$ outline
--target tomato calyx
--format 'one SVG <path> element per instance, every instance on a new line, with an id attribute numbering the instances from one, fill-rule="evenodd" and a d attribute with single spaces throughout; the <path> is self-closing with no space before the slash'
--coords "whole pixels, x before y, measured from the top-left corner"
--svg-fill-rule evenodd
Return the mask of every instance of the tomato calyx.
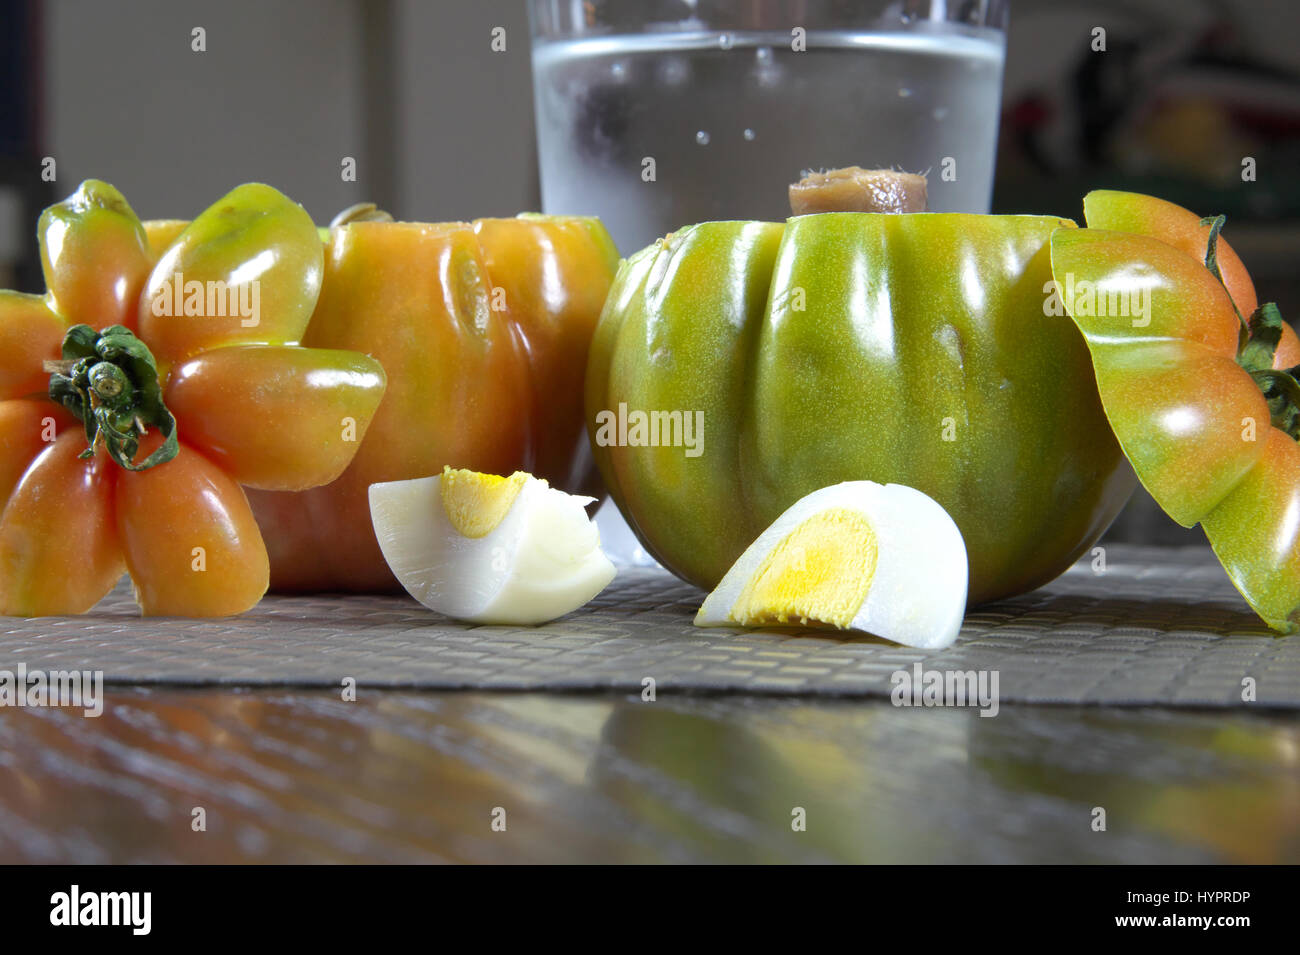
<path id="1" fill-rule="evenodd" d="M 1233 300 L 1233 308 L 1240 323 L 1236 362 L 1249 373 L 1264 396 L 1270 411 L 1271 424 L 1289 435 L 1300 443 L 1300 365 L 1285 369 L 1274 369 L 1275 352 L 1280 342 L 1284 323 L 1276 303 L 1261 304 L 1248 319 L 1244 318 Z M 1227 290 L 1217 261 L 1217 239 L 1226 219 L 1224 215 L 1202 218 L 1200 224 L 1210 228 L 1204 265 Z"/>
<path id="2" fill-rule="evenodd" d="M 179 450 L 175 418 L 163 403 L 156 362 L 149 348 L 128 329 L 117 324 L 98 332 L 85 324 L 69 327 L 62 343 L 62 360 L 45 362 L 45 370 L 51 372 L 48 396 L 65 407 L 84 424 L 88 446 L 79 457 L 90 458 L 101 445 L 118 465 L 130 471 L 143 471 L 174 459 Z M 138 465 L 133 460 L 150 425 L 158 428 L 165 441 Z"/>
<path id="3" fill-rule="evenodd" d="M 1293 440 L 1300 440 L 1300 365 L 1285 369 L 1273 369 L 1274 355 L 1281 338 L 1283 321 L 1275 304 L 1268 303 L 1259 307 L 1247 323 L 1245 341 L 1239 350 L 1237 358 L 1238 364 L 1249 373 L 1265 397 L 1273 425 L 1291 436 Z"/>

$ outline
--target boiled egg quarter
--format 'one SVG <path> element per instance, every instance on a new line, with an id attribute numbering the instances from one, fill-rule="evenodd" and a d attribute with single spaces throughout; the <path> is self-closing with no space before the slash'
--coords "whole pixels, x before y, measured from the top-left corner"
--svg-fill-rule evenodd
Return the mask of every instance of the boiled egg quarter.
<path id="1" fill-rule="evenodd" d="M 699 609 L 696 625 L 757 627 L 794 624 L 819 625 L 865 632 L 911 647 L 938 648 L 950 645 L 959 633 L 965 610 L 968 575 L 966 550 L 959 529 L 941 505 L 918 490 L 903 485 L 856 481 L 826 487 L 804 496 L 776 519 L 744 552 Z"/>
<path id="2" fill-rule="evenodd" d="M 601 550 L 596 526 L 583 508 L 594 499 L 567 494 L 522 471 L 506 477 L 446 468 L 440 476 L 373 484 L 368 488 L 372 523 L 386 562 L 404 588 L 424 606 L 457 619 L 486 624 L 536 624 L 552 620 L 582 606 L 607 586 L 616 574 L 614 566 Z"/>

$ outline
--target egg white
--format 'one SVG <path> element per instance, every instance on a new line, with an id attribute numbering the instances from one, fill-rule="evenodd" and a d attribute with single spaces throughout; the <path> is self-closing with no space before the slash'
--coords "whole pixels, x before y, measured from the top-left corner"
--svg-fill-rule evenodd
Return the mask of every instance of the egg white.
<path id="1" fill-rule="evenodd" d="M 552 620 L 582 606 L 604 589 L 616 574 L 614 566 L 600 549 L 598 531 L 583 507 L 594 499 L 566 494 L 530 476 L 498 525 L 481 538 L 464 537 L 449 520 L 441 500 L 440 476 L 374 484 L 368 490 L 375 533 L 388 566 L 410 594 L 428 608 L 451 617 L 477 623 L 532 625 Z"/>
<path id="2" fill-rule="evenodd" d="M 760 569 L 768 554 L 805 520 L 824 510 L 842 508 L 862 514 L 876 535 L 878 551 L 876 567 L 865 599 L 849 627 L 905 645 L 921 648 L 942 648 L 954 643 L 965 613 L 968 578 L 967 552 L 960 531 L 943 507 L 922 492 L 904 485 L 856 481 L 834 485 L 809 493 L 784 512 L 748 547 L 701 606 L 695 621 L 698 626 L 738 626 L 729 613 L 747 584 Z"/>

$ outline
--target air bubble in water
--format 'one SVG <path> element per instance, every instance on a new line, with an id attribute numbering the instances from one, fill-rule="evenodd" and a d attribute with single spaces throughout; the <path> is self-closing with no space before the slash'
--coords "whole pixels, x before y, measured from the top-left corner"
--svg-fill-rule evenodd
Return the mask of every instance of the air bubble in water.
<path id="1" fill-rule="evenodd" d="M 770 47 L 764 46 L 756 49 L 756 57 L 761 64 L 767 64 L 771 62 L 773 57 L 772 50 Z"/>
<path id="2" fill-rule="evenodd" d="M 663 83 L 669 86 L 675 86 L 680 85 L 688 79 L 689 69 L 685 62 L 680 57 L 672 56 L 664 59 L 660 67 L 660 76 Z"/>
<path id="3" fill-rule="evenodd" d="M 746 128 L 743 132 L 743 136 L 746 141 L 752 141 L 755 139 L 756 135 L 755 131 L 751 128 Z"/>
<path id="4" fill-rule="evenodd" d="M 611 74 L 615 80 L 621 80 L 625 78 L 626 74 L 626 65 L 621 62 L 616 62 L 611 67 Z"/>
<path id="5" fill-rule="evenodd" d="M 710 141 L 710 134 L 706 131 L 701 130 L 696 133 L 695 139 L 697 143 L 702 146 L 707 146 Z"/>
<path id="6" fill-rule="evenodd" d="M 907 98 L 911 97 L 912 93 L 911 89 L 906 87 L 900 87 L 898 91 L 898 96 L 901 98 Z"/>
<path id="7" fill-rule="evenodd" d="M 719 35 L 718 41 L 719 47 L 723 50 L 729 50 L 733 47 L 734 39 L 730 33 L 723 33 Z"/>

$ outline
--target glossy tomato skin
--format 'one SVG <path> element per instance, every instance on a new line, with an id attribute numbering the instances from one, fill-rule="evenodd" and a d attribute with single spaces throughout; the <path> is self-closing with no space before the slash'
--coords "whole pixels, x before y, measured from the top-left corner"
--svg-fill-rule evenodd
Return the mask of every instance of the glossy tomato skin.
<path id="1" fill-rule="evenodd" d="M 270 577 L 266 550 L 242 489 L 228 474 L 201 454 L 182 443 L 178 456 L 164 465 L 140 472 L 121 471 L 116 477 L 115 512 L 118 536 L 142 612 L 147 615 L 222 616 L 241 613 L 255 604 L 266 591 Z M 156 447 L 156 439 L 142 445 L 141 457 Z"/>
<path id="2" fill-rule="evenodd" d="M 533 473 L 570 492 L 599 493 L 584 427 L 582 386 L 591 338 L 619 260 L 618 252 L 605 228 L 597 219 L 527 214 L 512 218 L 479 219 L 471 223 L 488 273 L 495 287 L 503 293 L 507 314 L 523 343 L 529 363 L 533 414 Z"/>
<path id="3" fill-rule="evenodd" d="M 164 392 L 164 402 L 176 417 L 186 443 L 202 451 L 244 486 L 276 490 L 299 490 L 333 482 L 350 463 L 384 393 L 386 379 L 381 365 L 373 358 L 356 352 L 269 345 L 237 345 L 210 350 L 174 365 Z"/>
<path id="4" fill-rule="evenodd" d="M 66 327 L 62 319 L 49 309 L 47 297 L 0 290 L 0 352 L 5 358 L 0 364 L 0 399 L 46 395 L 50 374 L 43 369 L 44 361 L 58 358 Z"/>
<path id="5" fill-rule="evenodd" d="M 1202 263 L 1207 249 L 1208 227 L 1201 224 L 1201 217 L 1178 205 L 1155 197 L 1115 190 L 1095 190 L 1084 196 L 1085 221 L 1089 226 L 1110 231 L 1145 235 L 1159 239 L 1195 261 Z M 1253 282 L 1240 258 L 1225 239 L 1219 246 L 1219 265 L 1225 287 L 1243 315 L 1249 317 L 1258 304 Z"/>
<path id="6" fill-rule="evenodd" d="M 792 218 L 787 224 L 724 222 L 687 227 L 630 259 L 619 273 L 594 339 L 588 372 L 586 414 L 597 462 L 614 498 L 647 549 L 674 572 L 703 588 L 712 588 L 748 544 L 795 500 L 823 486 L 858 479 L 907 484 L 930 494 L 949 511 L 965 537 L 971 569 L 970 600 L 976 603 L 1029 590 L 1060 574 L 1096 540 L 1130 495 L 1134 481 L 1102 413 L 1083 340 L 1066 316 L 1045 314 L 1051 286 L 1048 240 L 1054 230 L 1074 224 L 1044 217 L 835 213 Z M 703 442 L 694 457 L 682 447 L 619 446 L 602 428 L 620 409 L 701 413 Z"/>
<path id="7" fill-rule="evenodd" d="M 581 382 L 589 339 L 618 260 L 605 229 L 592 219 L 524 217 L 466 223 L 353 222 L 330 230 L 321 297 L 303 342 L 313 348 L 359 350 L 379 360 L 387 375 L 387 389 L 355 459 L 339 479 L 326 486 L 295 494 L 250 492 L 271 555 L 273 587 L 292 590 L 390 591 L 398 588 L 374 537 L 368 502 L 369 484 L 438 474 L 445 465 L 502 474 L 524 469 L 573 490 L 588 478 L 580 458 L 586 445 L 581 409 Z"/>
<path id="8" fill-rule="evenodd" d="M 145 220 L 142 224 L 145 231 L 150 257 L 150 264 L 151 268 L 170 246 L 190 224 L 189 220 L 165 219 L 167 220 Z"/>
<path id="9" fill-rule="evenodd" d="M 2 508 L 24 473 L 60 432 L 70 427 L 82 433 L 81 423 L 60 407 L 47 400 L 36 398 L 0 399 L 0 508 Z"/>
<path id="10" fill-rule="evenodd" d="M 297 344 L 308 322 L 320 288 L 323 253 L 310 217 L 301 207 L 270 186 L 252 183 L 241 185 L 208 208 L 176 235 L 152 268 L 138 303 L 140 334 L 164 366 L 224 344 Z M 167 230 L 157 227 L 160 240 Z M 191 290 L 200 296 L 191 300 Z"/>
<path id="11" fill-rule="evenodd" d="M 1300 533 L 1295 516 L 1300 513 L 1300 445 L 1279 429 L 1269 428 L 1263 433 L 1261 454 L 1255 465 L 1202 521 L 1202 525 L 1216 553 L 1235 586 L 1270 627 L 1284 633 L 1295 633 L 1300 622 Z"/>
<path id="12" fill-rule="evenodd" d="M 1107 417 L 1139 479 L 1166 513 L 1183 526 L 1201 525 L 1234 584 L 1255 611 L 1274 629 L 1290 633 L 1300 627 L 1300 476 L 1300 452 L 1294 439 L 1271 424 L 1269 408 L 1255 379 L 1237 361 L 1241 318 L 1249 318 L 1257 305 L 1254 288 L 1238 256 L 1221 237 L 1216 246 L 1223 283 L 1204 266 L 1210 227 L 1190 211 L 1147 195 L 1106 191 L 1090 193 L 1084 202 L 1088 228 L 1052 237 L 1052 263 L 1059 284 L 1086 285 L 1116 299 L 1147 295 L 1146 315 L 1138 320 L 1098 312 L 1066 297 L 1065 305 L 1087 342 Z M 1300 363 L 1300 338 L 1286 325 L 1273 358 L 1273 369 L 1286 369 Z"/>
<path id="13" fill-rule="evenodd" d="M 150 259 L 146 233 L 123 195 L 111 185 L 97 180 L 87 180 L 69 198 L 43 211 L 38 226 L 42 264 L 51 311 L 66 318 L 70 316 L 98 328 L 118 324 L 135 329 L 137 301 Z"/>
<path id="14" fill-rule="evenodd" d="M 22 616 L 85 613 L 110 591 L 126 568 L 114 518 L 114 488 L 117 466 L 101 453 L 87 460 L 78 457 L 87 445 L 79 429 L 69 429 L 37 455 L 10 494 L 0 519 L 0 614 Z"/>

